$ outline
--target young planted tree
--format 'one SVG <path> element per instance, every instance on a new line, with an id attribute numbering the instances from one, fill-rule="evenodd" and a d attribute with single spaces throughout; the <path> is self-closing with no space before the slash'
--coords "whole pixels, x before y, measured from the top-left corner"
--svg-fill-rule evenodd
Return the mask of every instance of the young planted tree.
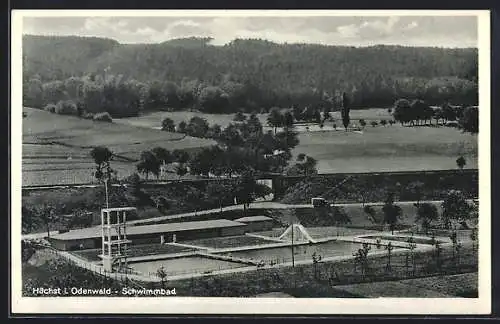
<path id="1" fill-rule="evenodd" d="M 378 124 L 378 122 L 377 121 L 373 121 L 370 123 L 372 127 L 376 127 Z"/>
<path id="2" fill-rule="evenodd" d="M 421 223 L 422 228 L 426 234 L 427 234 L 432 222 L 438 220 L 439 216 L 437 208 L 434 204 L 427 203 L 423 203 L 416 206 L 417 208 L 417 214 L 416 221 Z"/>
<path id="3" fill-rule="evenodd" d="M 415 250 L 417 246 L 415 242 L 414 241 L 413 237 L 409 237 L 408 240 L 408 248 L 410 251 L 411 258 L 412 262 L 412 276 L 415 276 L 416 272 L 416 265 Z"/>
<path id="4" fill-rule="evenodd" d="M 40 206 L 35 206 L 33 211 L 37 219 L 40 219 L 44 225 L 47 231 L 47 238 L 50 239 L 50 233 L 51 225 L 52 225 L 59 220 L 58 216 L 56 215 L 56 211 L 55 207 L 47 203 L 44 203 Z"/>
<path id="5" fill-rule="evenodd" d="M 472 242 L 472 247 L 473 251 L 477 251 L 478 232 L 476 227 L 473 227 L 470 234 L 470 238 Z"/>
<path id="6" fill-rule="evenodd" d="M 452 243 L 452 248 L 453 246 L 452 253 L 452 258 L 455 263 L 456 263 L 456 253 L 455 253 L 457 249 L 458 240 L 457 236 L 457 232 L 456 231 L 452 231 L 454 232 L 450 233 L 449 237 Z"/>
<path id="7" fill-rule="evenodd" d="M 391 260 L 392 256 L 392 251 L 394 248 L 391 242 L 390 242 L 386 245 L 385 250 L 387 250 L 387 258 L 386 269 L 385 267 L 386 272 L 392 272 Z"/>
<path id="8" fill-rule="evenodd" d="M 366 122 L 364 119 L 360 119 L 359 122 L 359 123 L 363 130 L 365 128 L 367 123 Z"/>
<path id="9" fill-rule="evenodd" d="M 381 121 L 380 119 L 380 123 L 382 126 L 386 126 L 387 124 L 387 120 L 383 119 Z"/>
<path id="10" fill-rule="evenodd" d="M 167 277 L 168 275 L 166 270 L 163 265 L 161 267 L 157 269 L 156 273 L 157 277 L 159 277 L 161 281 L 161 285 L 162 289 L 165 289 L 165 284 L 167 281 Z"/>
<path id="11" fill-rule="evenodd" d="M 439 272 L 441 272 L 442 262 L 441 257 L 442 249 L 441 242 L 437 240 L 434 240 L 434 254 L 436 265 L 436 267 Z"/>
<path id="12" fill-rule="evenodd" d="M 457 167 L 461 170 L 463 170 L 466 164 L 466 160 L 465 159 L 463 156 L 459 156 L 461 157 L 457 158 L 456 163 Z"/>
<path id="13" fill-rule="evenodd" d="M 371 249 L 370 245 L 366 243 L 363 243 L 363 245 L 361 249 L 357 249 L 359 250 L 353 254 L 355 263 L 355 272 L 356 270 L 356 265 L 359 264 L 360 266 L 362 279 L 364 280 L 364 279 L 366 275 L 369 270 L 368 254 Z"/>

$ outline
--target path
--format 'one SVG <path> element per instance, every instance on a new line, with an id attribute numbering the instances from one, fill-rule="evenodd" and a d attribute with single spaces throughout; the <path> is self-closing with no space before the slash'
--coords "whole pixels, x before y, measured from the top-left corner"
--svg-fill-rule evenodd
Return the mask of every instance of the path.
<path id="1" fill-rule="evenodd" d="M 130 221 L 128 224 L 140 224 L 160 221 L 186 218 L 215 213 L 222 211 L 218 208 L 217 209 L 213 209 L 193 212 L 163 216 L 153 218 Z M 249 209 L 280 209 L 303 208 L 313 208 L 312 204 L 285 204 L 277 202 L 267 202 L 257 202 L 249 204 Z M 361 207 L 366 205 L 375 206 L 383 206 L 384 202 L 377 202 L 375 203 L 344 203 L 334 204 L 334 206 L 341 207 L 356 206 Z M 222 212 L 227 211 L 243 210 L 243 204 L 234 205 L 223 207 Z M 394 203 L 402 206 L 407 205 L 412 205 L 418 201 L 399 201 Z M 420 201 L 420 203 L 441 203 L 443 200 L 436 201 L 432 201 Z"/>
<path id="2" fill-rule="evenodd" d="M 130 225 L 143 225 L 157 222 L 174 220 L 185 221 L 192 217 L 198 217 L 196 216 L 211 214 L 220 212 L 220 208 L 198 211 L 179 214 L 162 216 L 158 217 L 136 220 L 126 222 Z M 312 204 L 285 204 L 277 202 L 270 202 L 266 201 L 264 202 L 254 202 L 249 205 L 249 209 L 279 209 L 302 208 L 313 208 Z M 23 234 L 21 239 L 40 239 L 46 237 L 46 232 L 42 233 Z M 221 211 L 232 211 L 243 210 L 243 204 L 239 204 L 223 207 Z M 334 204 L 334 206 L 342 207 L 355 206 L 362 207 L 363 203 L 341 203 L 339 204 Z M 399 201 L 394 203 L 401 206 L 408 205 L 413 205 L 417 201 Z M 378 206 L 383 206 L 384 202 L 377 202 L 373 203 L 366 203 L 363 205 Z M 441 203 L 443 200 L 435 201 L 426 200 L 419 203 Z M 54 235 L 58 233 L 57 231 L 53 231 L 49 234 Z"/>

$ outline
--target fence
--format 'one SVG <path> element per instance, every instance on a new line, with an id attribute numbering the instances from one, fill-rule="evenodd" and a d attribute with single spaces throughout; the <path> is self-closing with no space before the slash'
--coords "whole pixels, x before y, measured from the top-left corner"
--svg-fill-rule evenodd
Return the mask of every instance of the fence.
<path id="1" fill-rule="evenodd" d="M 129 275 L 141 275 L 141 274 L 131 269 L 123 269 L 119 272 L 112 272 L 108 271 L 101 266 L 87 261 L 79 257 L 69 253 L 60 251 L 51 247 L 43 246 L 44 250 L 48 252 L 64 259 L 76 266 L 82 268 L 102 277 L 105 279 L 109 279 L 130 284 L 136 287 L 141 289 L 143 288 L 139 283 L 132 279 L 131 279 Z"/>

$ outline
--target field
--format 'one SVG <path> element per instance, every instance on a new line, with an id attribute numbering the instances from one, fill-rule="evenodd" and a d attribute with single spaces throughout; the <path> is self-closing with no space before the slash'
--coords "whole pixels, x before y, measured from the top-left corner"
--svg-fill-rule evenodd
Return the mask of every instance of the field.
<path id="1" fill-rule="evenodd" d="M 115 123 L 94 122 L 70 116 L 63 116 L 36 109 L 24 108 L 27 115 L 23 120 L 23 146 L 22 150 L 23 160 L 23 186 L 38 185 L 88 183 L 93 181 L 92 173 L 95 167 L 94 163 L 90 156 L 91 148 L 97 146 L 106 146 L 118 156 L 113 163 L 113 167 L 118 173 L 118 177 L 126 177 L 136 170 L 134 160 L 138 159 L 142 150 L 148 150 L 156 146 L 161 146 L 170 150 L 179 149 L 191 150 L 215 144 L 213 141 L 145 128 L 137 127 Z"/>
<path id="2" fill-rule="evenodd" d="M 197 116 L 206 119 L 209 125 L 218 124 L 223 128 L 228 126 L 231 123 L 233 123 L 234 114 L 210 114 L 186 111 L 178 111 L 176 112 L 154 112 L 135 117 L 116 119 L 115 122 L 120 124 L 140 127 L 160 129 L 162 120 L 168 117 L 174 121 L 175 125 L 177 125 L 182 121 L 188 122 L 192 117 Z M 259 119 L 264 126 L 267 125 L 267 114 L 257 114 Z M 250 114 L 244 114 L 248 117 Z"/>
<path id="3" fill-rule="evenodd" d="M 214 141 L 191 137 L 180 134 L 165 132 L 148 128 L 136 127 L 115 123 L 95 122 L 71 116 L 63 116 L 31 108 L 23 108 L 27 115 L 23 120 L 23 144 L 39 144 L 56 143 L 75 148 L 80 150 L 80 155 L 84 155 L 83 149 L 88 150 L 96 146 L 105 146 L 109 148 L 117 155 L 132 159 L 137 159 L 142 151 L 158 146 L 162 146 L 170 150 L 179 149 L 190 149 L 213 145 Z M 48 154 L 49 150 L 45 151 L 41 148 L 36 148 L 26 147 L 24 153 L 32 157 L 37 154 Z M 54 149 L 56 156 L 61 154 L 61 148 Z"/>
<path id="4" fill-rule="evenodd" d="M 333 121 L 326 121 L 324 131 L 318 131 L 315 126 L 310 126 L 310 131 L 305 131 L 305 126 L 297 126 L 300 143 L 293 151 L 295 157 L 300 153 L 304 153 L 313 157 L 318 161 L 318 173 L 354 172 L 407 171 L 437 169 L 451 169 L 456 168 L 456 158 L 462 154 L 467 160 L 466 168 L 477 168 L 477 137 L 462 133 L 455 128 L 443 127 L 403 127 L 398 124 L 391 126 L 380 126 L 374 127 L 367 125 L 363 131 L 357 132 L 352 131 L 346 132 L 341 128 L 340 112 L 332 112 L 331 115 L 338 127 L 337 131 L 332 130 Z M 143 127 L 160 128 L 162 118 L 169 117 L 177 124 L 181 121 L 187 121 L 194 116 L 199 116 L 205 118 L 211 126 L 216 123 L 224 127 L 231 123 L 234 115 L 221 115 L 190 112 L 157 112 L 146 115 L 117 120 L 116 123 Z M 351 122 L 356 125 L 360 118 L 365 119 L 369 125 L 370 120 L 393 119 L 386 109 L 373 108 L 362 110 L 351 110 Z M 257 115 L 265 127 L 267 125 L 266 114 Z"/>
<path id="5" fill-rule="evenodd" d="M 340 130 L 334 131 L 299 133 L 300 144 L 293 150 L 294 156 L 304 153 L 318 160 L 318 173 L 326 173 L 345 172 L 343 173 L 394 171 L 434 170 L 456 168 L 456 160 L 458 156 L 463 155 L 467 162 L 466 168 L 477 168 L 477 136 L 462 133 L 454 128 L 444 127 L 403 127 L 399 125 L 371 127 L 367 126 L 363 131 L 357 132 Z"/>
<path id="6" fill-rule="evenodd" d="M 158 128 L 163 118 L 170 117 L 177 123 L 183 120 L 188 121 L 193 115 L 202 116 L 211 124 L 217 123 L 224 127 L 232 121 L 233 115 L 218 115 L 189 112 L 158 112 L 138 117 L 117 119 L 111 124 L 79 119 L 75 117 L 58 115 L 35 109 L 24 108 L 28 115 L 23 120 L 23 185 L 88 183 L 93 181 L 92 174 L 94 166 L 89 154 L 91 147 L 105 145 L 124 160 L 114 162 L 113 166 L 118 172 L 118 177 L 125 177 L 135 171 L 135 163 L 124 159 L 137 160 L 141 152 L 159 145 L 170 150 L 179 149 L 195 150 L 199 148 L 215 144 L 212 140 L 191 137 L 176 133 L 163 132 L 153 128 Z M 466 168 L 477 168 L 477 137 L 446 127 L 403 127 L 399 125 L 372 127 L 368 125 L 363 131 L 350 131 L 346 132 L 341 129 L 324 131 L 307 131 L 298 126 L 300 144 L 293 150 L 294 158 L 301 152 L 313 157 L 318 161 L 317 169 L 319 173 L 342 173 L 452 169 L 456 167 L 456 158 L 462 154 L 467 160 Z M 357 118 L 372 119 L 390 118 L 386 109 L 369 109 L 367 110 L 352 110 L 351 119 L 355 124 Z M 266 114 L 258 114 L 260 121 L 266 126 Z M 332 121 L 327 121 L 324 129 L 331 129 Z"/>

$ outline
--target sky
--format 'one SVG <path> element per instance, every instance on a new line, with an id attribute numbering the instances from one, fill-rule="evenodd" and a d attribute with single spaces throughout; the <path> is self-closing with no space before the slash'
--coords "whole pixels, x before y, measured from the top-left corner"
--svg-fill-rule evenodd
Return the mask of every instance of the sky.
<path id="1" fill-rule="evenodd" d="M 157 43 L 172 39 L 196 36 L 213 38 L 212 45 L 223 45 L 237 38 L 259 38 L 281 43 L 312 43 L 328 45 L 365 46 L 382 44 L 389 45 L 455 47 L 477 47 L 477 16 L 316 16 L 274 17 L 270 16 L 252 17 L 209 16 L 131 17 L 105 17 L 80 16 L 76 17 L 23 17 L 23 34 L 40 35 L 70 35 L 103 37 L 115 39 L 121 43 Z"/>

